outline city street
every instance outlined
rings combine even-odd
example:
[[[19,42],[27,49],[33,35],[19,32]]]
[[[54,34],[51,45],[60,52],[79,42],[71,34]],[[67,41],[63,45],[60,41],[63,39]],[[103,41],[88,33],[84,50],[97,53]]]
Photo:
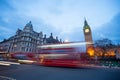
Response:
[[[0,0],[0,80],[120,80],[120,0],[35,0],[37,1],[31,0]]]
[[[13,64],[9,66],[0,66],[0,80],[120,80],[120,69],[106,68],[68,68],[54,67],[50,67],[37,65],[27,64],[23,64],[17,65]]]

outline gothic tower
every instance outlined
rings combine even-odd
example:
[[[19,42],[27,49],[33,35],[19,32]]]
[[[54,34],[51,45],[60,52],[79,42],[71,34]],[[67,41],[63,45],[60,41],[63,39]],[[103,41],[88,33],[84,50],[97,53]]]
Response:
[[[92,32],[91,29],[86,20],[85,18],[83,29],[85,39],[86,45],[86,52],[91,56],[94,54],[93,47]]]

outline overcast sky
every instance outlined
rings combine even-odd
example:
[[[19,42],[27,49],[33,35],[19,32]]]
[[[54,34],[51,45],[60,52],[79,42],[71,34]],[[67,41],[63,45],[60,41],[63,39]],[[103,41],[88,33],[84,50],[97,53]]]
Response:
[[[112,40],[120,40],[119,38],[120,34],[120,9],[120,0],[0,0],[0,41],[1,41],[5,38],[10,38],[8,37],[13,36],[18,28],[23,29],[26,24],[30,21],[32,21],[33,26],[34,30],[38,32],[42,31],[43,33],[47,35],[47,37],[49,36],[51,32],[53,33],[54,37],[59,36],[57,37],[63,39],[61,40],[77,41],[84,41],[83,28],[84,22],[84,18],[86,18],[92,30],[93,35],[93,39],[96,40],[102,38],[108,38]],[[113,29],[114,27],[114,31]]]

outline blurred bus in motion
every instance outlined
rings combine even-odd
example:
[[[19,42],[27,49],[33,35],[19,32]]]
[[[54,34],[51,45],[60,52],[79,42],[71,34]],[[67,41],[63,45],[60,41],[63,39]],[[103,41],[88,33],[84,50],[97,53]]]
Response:
[[[55,66],[70,67],[79,67],[81,62],[81,64],[87,63],[87,58],[85,44],[86,46],[86,42],[78,42],[76,43],[68,43],[56,44],[44,45],[38,46],[39,51],[38,49],[39,57],[38,55],[39,60],[39,64],[47,66]]]

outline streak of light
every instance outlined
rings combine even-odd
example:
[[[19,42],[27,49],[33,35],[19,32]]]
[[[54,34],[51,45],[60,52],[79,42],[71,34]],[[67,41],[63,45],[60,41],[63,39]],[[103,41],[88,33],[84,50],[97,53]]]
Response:
[[[5,61],[0,61],[0,63],[9,64],[21,65],[20,64],[20,63],[11,62]]]
[[[35,62],[36,61],[28,60],[18,60],[18,62],[20,62],[31,63]]]
[[[0,63],[0,65],[6,66],[10,66],[12,64]]]
[[[77,42],[79,43],[75,43],[63,44],[56,44],[46,45],[38,46],[38,48],[48,48],[49,47],[53,48],[57,48],[60,47],[58,48],[67,47],[72,47],[70,46],[75,47],[82,45],[89,44],[93,44],[90,42]]]

